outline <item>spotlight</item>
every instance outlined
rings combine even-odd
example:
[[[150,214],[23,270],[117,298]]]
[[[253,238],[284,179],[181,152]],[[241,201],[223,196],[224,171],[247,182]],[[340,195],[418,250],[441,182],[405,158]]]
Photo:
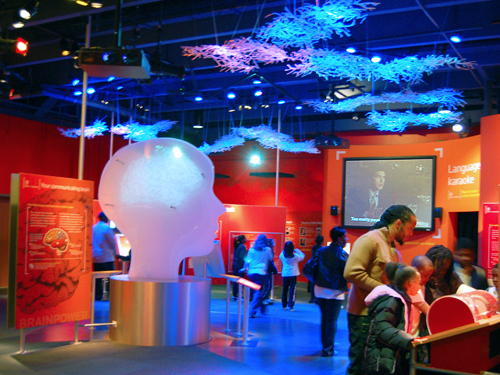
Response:
[[[259,97],[262,96],[263,92],[261,89],[258,89],[254,91],[254,95],[255,97]]]
[[[24,25],[23,21],[19,20],[17,20],[13,22],[12,25],[15,28],[20,28],[24,27]]]
[[[462,124],[458,124],[458,123],[454,125],[453,124],[452,130],[457,133],[459,133],[463,132],[465,128],[464,127]]]
[[[380,56],[376,55],[372,57],[371,60],[373,63],[377,63],[381,62],[382,58]]]
[[[90,87],[88,88],[87,89],[87,94],[88,94],[90,95],[95,93],[96,92],[95,88],[91,87]]]
[[[201,129],[204,127],[201,125],[193,125],[193,128],[197,129]]]
[[[75,96],[80,96],[84,93],[82,91],[78,90],[76,91],[74,91],[73,94]]]
[[[252,155],[250,159],[250,163],[253,165],[257,165],[261,164],[261,160],[259,155]]]
[[[296,110],[300,110],[304,108],[303,107],[301,104],[297,104],[295,107]]]
[[[346,53],[347,52],[352,54],[357,52],[356,48],[354,47],[347,47],[346,49]]]
[[[109,82],[111,82],[116,79],[115,78],[114,76],[109,76],[107,80]]]
[[[24,56],[26,56],[28,49],[28,42],[25,40],[21,38],[17,38],[17,39],[15,42],[15,53],[20,54]]]
[[[37,1],[29,1],[23,7],[19,8],[18,12],[20,17],[27,20],[31,18],[32,16],[36,14],[38,8],[39,2]]]
[[[257,78],[253,80],[253,84],[256,85],[258,85],[262,83],[263,82],[259,79]]]
[[[450,40],[454,43],[460,43],[462,41],[461,37],[457,35],[454,35],[450,37]]]
[[[71,47],[69,42],[67,39],[63,38],[62,38],[59,44],[61,50],[61,54],[62,56],[66,56],[70,55],[71,51]]]
[[[234,99],[236,98],[236,94],[233,92],[231,91],[227,93],[227,98],[230,99]]]
[[[80,82],[80,80],[76,78],[76,80],[75,78],[72,82],[72,86],[75,86],[79,84]]]
[[[195,95],[194,100],[200,102],[198,101],[203,101],[203,97],[199,95],[197,96],[196,97]]]
[[[286,103],[285,99],[279,99],[278,101],[278,105],[281,105]]]
[[[120,85],[119,87],[118,85],[116,89],[118,90],[122,90],[123,88],[124,87]]]

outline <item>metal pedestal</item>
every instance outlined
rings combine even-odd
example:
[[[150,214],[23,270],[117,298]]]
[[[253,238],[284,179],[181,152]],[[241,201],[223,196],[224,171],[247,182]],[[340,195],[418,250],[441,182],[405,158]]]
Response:
[[[113,341],[131,345],[150,346],[177,346],[192,345],[207,342],[210,337],[210,303],[211,279],[191,276],[180,276],[178,281],[166,281],[130,280],[128,275],[119,275],[111,277],[111,287],[112,291],[110,303],[109,321],[117,321],[117,326],[109,328],[109,338]]]

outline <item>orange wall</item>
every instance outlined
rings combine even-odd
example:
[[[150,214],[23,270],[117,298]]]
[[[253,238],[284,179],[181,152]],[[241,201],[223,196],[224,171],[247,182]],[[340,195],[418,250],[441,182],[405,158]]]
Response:
[[[330,206],[335,205],[342,209],[342,193],[343,157],[382,157],[432,155],[436,155],[436,186],[435,207],[443,207],[443,217],[435,220],[435,232],[415,232],[414,236],[401,248],[404,261],[409,263],[414,256],[425,253],[432,246],[440,244],[453,249],[456,235],[454,231],[456,218],[453,212],[468,211],[477,211],[479,204],[478,191],[479,193],[480,172],[478,170],[474,175],[475,184],[466,186],[468,190],[476,191],[475,195],[471,193],[462,199],[449,198],[449,191],[455,191],[457,187],[448,185],[448,177],[453,176],[448,173],[449,166],[461,165],[480,162],[480,140],[482,136],[476,136],[467,138],[438,142],[424,143],[408,145],[393,145],[389,147],[381,145],[373,146],[352,146],[347,150],[339,150],[333,149],[325,151],[325,179],[323,201],[323,236],[328,235],[327,229],[341,224],[341,215],[335,216],[330,216]],[[352,243],[360,236],[367,230],[353,230],[348,230],[349,242]]]
[[[480,201],[479,210],[479,244],[483,243],[483,204],[488,203],[499,202],[500,168],[499,162],[500,158],[500,114],[481,118],[481,151],[482,155],[481,176]],[[483,260],[484,264],[487,264],[486,252],[481,248],[478,254],[478,258]]]

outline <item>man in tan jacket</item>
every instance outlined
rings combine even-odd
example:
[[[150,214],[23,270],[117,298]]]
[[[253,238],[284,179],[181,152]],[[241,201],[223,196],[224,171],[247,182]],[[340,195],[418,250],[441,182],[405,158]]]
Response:
[[[349,293],[347,309],[350,347],[349,352],[350,364],[347,370],[347,375],[364,375],[363,366],[364,353],[370,322],[368,315],[368,308],[365,304],[364,300],[369,293],[377,286],[389,283],[383,269],[387,263],[400,261],[399,255],[394,246],[395,241],[402,245],[404,241],[412,235],[417,222],[415,214],[409,207],[402,205],[394,205],[387,208],[376,225],[379,229],[372,230],[360,237],[355,242],[345,266],[344,277],[352,283]]]

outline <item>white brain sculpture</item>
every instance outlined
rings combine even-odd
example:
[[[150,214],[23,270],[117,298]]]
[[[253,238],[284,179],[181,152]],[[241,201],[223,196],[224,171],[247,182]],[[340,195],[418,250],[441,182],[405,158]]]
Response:
[[[129,275],[129,279],[140,279],[177,280],[179,264],[185,257],[206,255],[212,251],[215,232],[218,228],[217,217],[225,212],[225,208],[213,193],[214,172],[212,163],[208,157],[192,145],[183,141],[171,138],[159,138],[133,144],[119,150],[107,164],[102,174],[99,189],[99,200],[105,214],[113,221],[130,242],[132,249],[132,260]]]

